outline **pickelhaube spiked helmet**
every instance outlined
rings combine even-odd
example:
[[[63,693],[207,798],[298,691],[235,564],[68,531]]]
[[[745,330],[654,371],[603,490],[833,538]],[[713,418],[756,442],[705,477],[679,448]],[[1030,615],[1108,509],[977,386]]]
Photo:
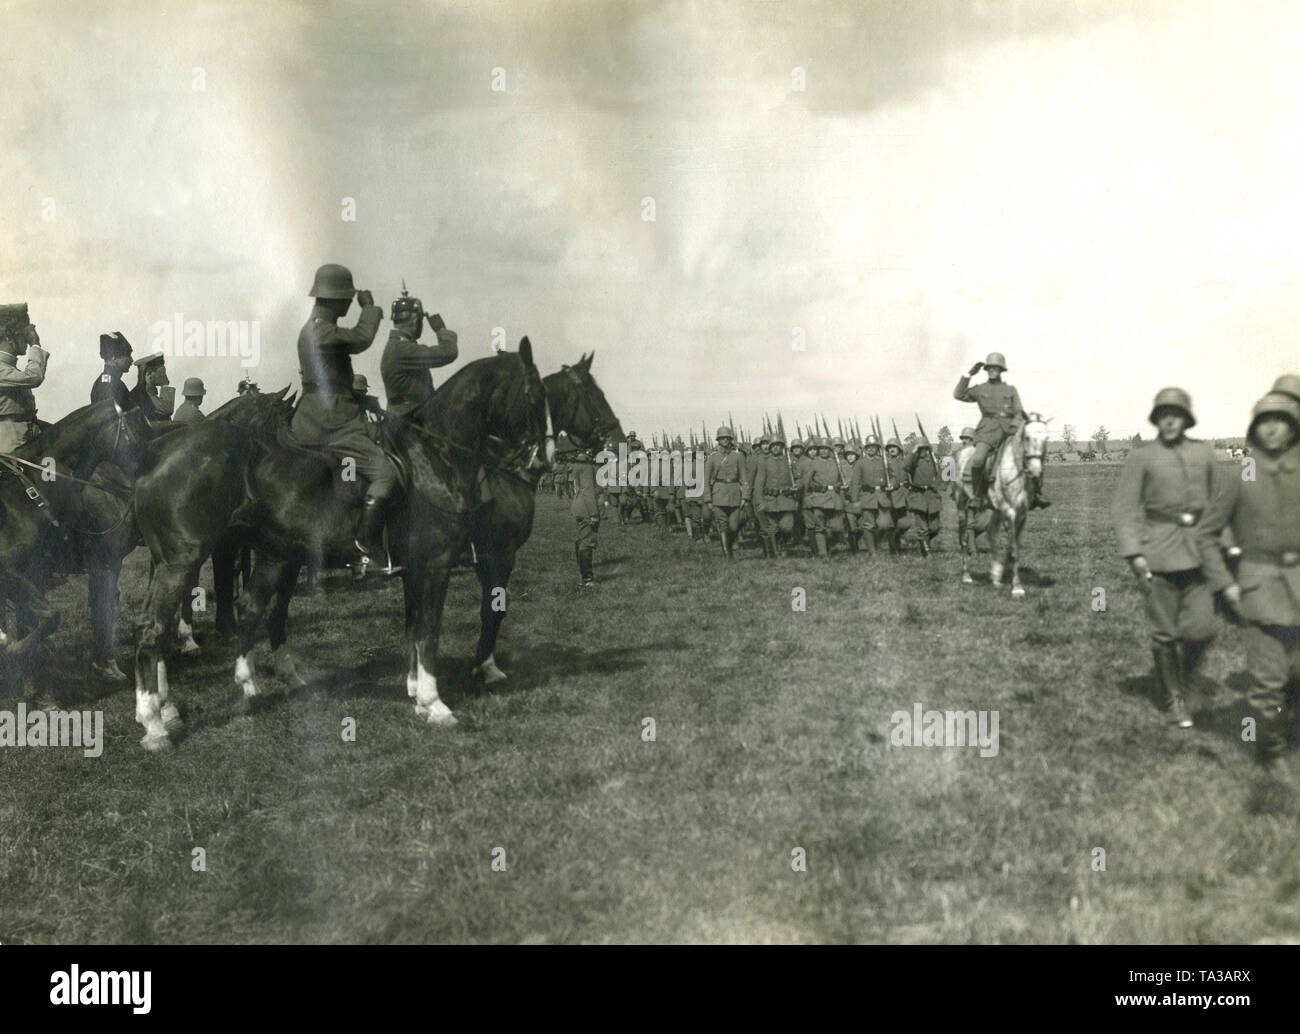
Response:
[[[1192,411],[1190,395],[1184,390],[1174,387],[1160,389],[1155,398],[1149,419],[1152,424],[1157,424],[1157,412],[1162,408],[1172,408],[1181,412],[1186,416],[1188,429],[1196,424],[1196,420]]]
[[[395,323],[412,316],[418,321],[423,319],[424,311],[420,299],[410,295],[403,279],[401,295],[393,303],[391,309],[391,320]]]

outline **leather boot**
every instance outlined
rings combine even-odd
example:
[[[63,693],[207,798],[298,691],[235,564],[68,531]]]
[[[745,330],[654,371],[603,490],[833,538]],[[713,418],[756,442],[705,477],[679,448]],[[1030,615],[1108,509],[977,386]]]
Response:
[[[1153,648],[1156,676],[1159,692],[1159,703],[1161,710],[1167,714],[1170,723],[1180,728],[1192,728],[1193,721],[1186,708],[1182,692],[1181,664],[1178,657],[1176,643],[1162,643]]]
[[[1031,483],[1033,490],[1033,498],[1031,502],[1031,509],[1039,508],[1046,509],[1052,504],[1045,496],[1042,491],[1042,482],[1040,478],[1032,478]]]
[[[731,539],[729,530],[724,528],[719,530],[723,555],[728,559],[733,559],[733,555],[731,545]]]
[[[584,588],[594,586],[593,559],[593,548],[578,550],[578,561],[581,578],[581,584]]]
[[[825,533],[819,531],[814,533],[817,554],[821,559],[829,560],[829,554],[827,546],[827,538]]]
[[[370,495],[365,498],[354,541],[355,557],[351,566],[353,581],[360,581],[364,579],[369,570],[373,567],[383,523],[383,501]]]

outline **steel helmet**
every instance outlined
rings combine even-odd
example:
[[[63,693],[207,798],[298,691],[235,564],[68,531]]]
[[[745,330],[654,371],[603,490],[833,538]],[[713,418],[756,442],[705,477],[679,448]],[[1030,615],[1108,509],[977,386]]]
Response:
[[[720,440],[724,438],[731,438],[734,442],[734,435],[731,428],[724,426],[720,426],[715,433],[715,439]]]
[[[961,430],[959,437],[960,439],[964,439],[968,438],[973,439],[974,435],[974,430],[970,427],[966,427]]]
[[[336,264],[324,264],[317,269],[309,296],[319,299],[352,299],[356,293],[351,272],[346,267]]]
[[[845,446],[845,442],[843,438],[837,436],[831,442],[832,446],[838,448],[843,449]]]
[[[1190,395],[1179,387],[1162,388],[1155,397],[1152,410],[1149,416],[1149,421],[1153,424],[1157,423],[1157,411],[1162,408],[1173,408],[1179,410],[1187,417],[1187,428],[1194,426],[1196,422],[1191,406]]]
[[[897,448],[901,453],[902,447],[897,438],[891,438],[888,442],[886,448]]]
[[[1288,394],[1279,392],[1270,392],[1258,401],[1252,409],[1252,419],[1247,434],[1248,439],[1254,445],[1254,433],[1259,420],[1268,415],[1280,415],[1286,417],[1296,429],[1300,431],[1300,402]]]
[[[205,395],[206,390],[202,380],[196,377],[190,377],[184,381],[182,393],[183,397],[196,397]]]
[[[870,447],[874,446],[879,448],[880,442],[876,435],[868,435],[865,440],[865,446]]]
[[[986,358],[984,365],[986,367],[996,366],[1005,371],[1007,367],[1005,356],[999,352],[990,352]]]
[[[796,448],[803,449],[804,445],[803,441],[796,438],[790,442],[790,448],[792,452]]]
[[[851,440],[844,444],[845,456],[854,455],[861,456],[861,450],[855,441]]]
[[[1269,394],[1286,394],[1300,401],[1300,374],[1286,374],[1278,377]]]

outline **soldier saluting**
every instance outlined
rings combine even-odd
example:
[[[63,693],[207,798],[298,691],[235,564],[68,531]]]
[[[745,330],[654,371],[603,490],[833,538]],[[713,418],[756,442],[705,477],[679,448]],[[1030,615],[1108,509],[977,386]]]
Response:
[[[151,353],[135,361],[133,365],[137,367],[137,382],[129,394],[135,405],[140,408],[150,426],[156,428],[171,422],[175,403],[175,390],[170,386],[165,365],[165,356],[161,353]]]
[[[402,295],[394,301],[391,310],[392,328],[381,359],[381,373],[389,411],[406,418],[417,412],[435,392],[431,370],[454,362],[458,356],[458,334],[447,328],[439,314],[425,314],[420,298],[409,295],[403,282]],[[432,344],[420,344],[419,340],[426,319],[437,340]]]
[[[975,430],[975,451],[971,460],[972,496],[982,504],[987,498],[985,463],[990,453],[994,453],[1006,438],[1017,431],[1029,418],[1023,407],[1016,387],[1001,381],[1006,368],[1006,359],[1001,353],[991,352],[983,363],[976,362],[968,374],[960,378],[954,391],[954,398],[959,401],[975,403],[980,407],[981,419]],[[1031,508],[1045,508],[1051,504],[1042,493],[1041,479],[1027,474],[1033,487]],[[969,382],[982,368],[987,372],[988,378],[986,382],[972,386]]]
[[[353,565],[353,578],[363,579],[372,561],[372,553],[382,548],[379,543],[386,505],[397,484],[397,473],[378,444],[367,436],[354,392],[351,356],[371,347],[383,315],[369,291],[356,291],[350,270],[336,263],[319,266],[309,296],[316,300],[310,315],[300,333],[297,347],[304,393],[291,424],[293,435],[304,445],[327,446],[337,456],[354,460],[356,470],[369,480],[354,543],[356,555]],[[358,322],[354,328],[340,328],[337,321],[349,311],[354,295],[362,307]],[[385,573],[395,573],[401,568],[393,568]]]
[[[27,303],[0,306],[0,452],[9,453],[38,434],[35,400],[32,389],[41,385],[45,377],[49,353],[40,347],[40,340],[35,327],[30,323]],[[22,370],[18,369],[17,360],[25,355],[27,360]]]

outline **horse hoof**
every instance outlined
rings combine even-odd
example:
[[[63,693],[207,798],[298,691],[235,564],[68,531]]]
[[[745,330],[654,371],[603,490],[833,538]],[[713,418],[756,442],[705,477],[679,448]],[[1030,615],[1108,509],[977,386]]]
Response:
[[[1025,590],[1021,587],[1014,587],[1011,593],[1011,597],[1014,599],[1021,599],[1025,598],[1026,594]]]
[[[171,704],[165,704],[160,711],[164,727],[169,736],[178,736],[184,729],[184,724],[176,707]]]
[[[170,737],[164,734],[155,734],[151,733],[145,735],[140,742],[142,747],[147,751],[154,753],[165,752],[175,747]]]
[[[200,648],[196,641],[191,638],[185,640],[180,649],[180,653],[183,655],[193,654],[199,652]]]
[[[964,584],[973,584],[974,580],[970,573],[962,573],[961,582]]]
[[[452,727],[458,724],[457,720],[448,707],[443,702],[439,701],[431,706],[416,704],[416,715],[422,718],[430,725],[444,727]]]
[[[493,660],[489,659],[478,665],[473,670],[473,674],[482,679],[485,686],[507,680],[507,675],[499,669]]]
[[[91,662],[91,673],[98,678],[105,681],[119,683],[128,682],[129,678],[120,668],[114,659],[102,664]]]

